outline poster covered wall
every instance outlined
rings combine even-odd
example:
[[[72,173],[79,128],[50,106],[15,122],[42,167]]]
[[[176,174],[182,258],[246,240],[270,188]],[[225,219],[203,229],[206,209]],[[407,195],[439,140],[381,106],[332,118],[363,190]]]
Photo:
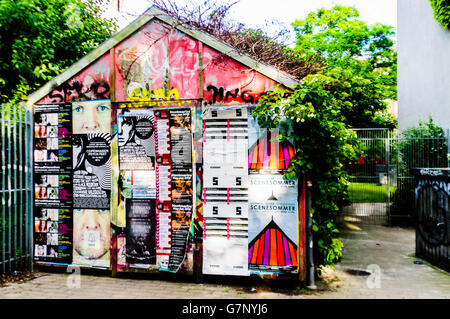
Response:
[[[177,272],[186,260],[188,241],[191,225],[193,206],[193,182],[191,108],[150,109],[146,108],[130,109],[125,107],[120,109],[118,116],[118,145],[120,176],[120,195],[123,201],[126,214],[125,243],[122,236],[118,237],[118,251],[122,251],[122,257],[117,259],[127,264],[119,264],[122,269],[131,268],[152,269],[156,267],[162,270]],[[140,257],[132,256],[132,252],[137,245],[136,228],[142,233],[138,237],[143,238],[146,247],[153,247],[151,251],[152,259],[144,262],[138,262]],[[145,204],[151,212],[148,216],[139,218],[131,217],[138,213]],[[143,235],[145,228],[149,233]]]
[[[279,142],[276,132],[261,132],[247,110],[247,106],[217,107],[206,106],[203,113],[203,147],[199,153],[202,157],[201,174],[194,170],[192,109],[188,108],[121,110],[117,118],[118,145],[117,149],[120,183],[118,195],[122,198],[125,226],[117,231],[115,242],[118,268],[158,269],[178,272],[186,260],[190,247],[189,239],[194,231],[193,219],[199,203],[197,197],[202,199],[203,274],[242,275],[263,272],[294,273],[298,271],[298,188],[296,179],[286,180],[283,175],[295,153],[290,141]],[[111,127],[107,125],[102,112],[111,108],[108,100],[45,105],[36,108],[34,149],[35,211],[35,259],[39,261],[64,262],[91,267],[111,267]],[[201,191],[194,190],[194,183],[200,180]],[[91,115],[96,121],[86,118],[86,113]]]

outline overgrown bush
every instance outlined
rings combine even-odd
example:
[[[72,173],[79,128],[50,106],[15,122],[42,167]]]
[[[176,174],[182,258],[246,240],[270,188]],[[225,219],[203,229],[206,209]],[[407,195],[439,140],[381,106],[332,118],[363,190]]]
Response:
[[[317,265],[331,266],[342,254],[343,243],[338,239],[338,230],[336,226],[336,218],[340,206],[348,196],[347,191],[349,177],[343,167],[347,163],[357,160],[359,154],[358,143],[355,133],[349,130],[344,122],[340,110],[340,101],[335,97],[333,88],[338,84],[335,79],[321,75],[308,75],[289,98],[284,98],[285,92],[279,89],[261,99],[253,114],[261,127],[270,128],[280,127],[280,139],[291,138],[294,142],[296,149],[296,154],[286,174],[287,178],[304,176],[312,182],[312,211],[315,261]]]

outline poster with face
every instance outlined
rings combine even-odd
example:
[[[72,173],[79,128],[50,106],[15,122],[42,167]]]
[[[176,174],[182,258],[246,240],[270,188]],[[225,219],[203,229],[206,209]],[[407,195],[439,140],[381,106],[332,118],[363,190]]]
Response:
[[[156,224],[155,203],[155,199],[126,199],[127,224],[126,233],[127,233],[126,242],[126,262],[133,268],[147,268],[151,265],[156,265]]]
[[[227,235],[226,230],[222,230],[219,234],[212,235],[210,229],[210,223],[208,223],[207,229],[209,234],[206,235],[207,241],[204,242],[203,253],[203,274],[220,275],[249,276],[246,248],[247,248],[247,238],[246,234],[243,236]],[[246,232],[246,226],[243,232]]]
[[[71,205],[72,201],[72,181],[71,174],[61,174],[57,175],[53,174],[34,174],[35,188],[35,205],[39,207],[67,207]]]
[[[41,262],[72,263],[72,216],[71,212],[72,202],[72,151],[70,139],[72,130],[71,113],[71,105],[66,103],[60,104],[41,104],[34,107],[34,119],[35,127],[33,144],[34,148],[34,239],[35,248],[33,260]]]
[[[42,104],[40,105],[35,105],[35,110],[34,119],[35,123],[34,146],[34,169],[35,173],[45,173],[50,174],[71,173],[71,145],[70,141],[71,129],[71,108],[70,104]]]
[[[296,273],[298,264],[297,258],[298,225],[298,198],[297,179],[288,180],[283,175],[275,174],[251,174],[249,178],[249,228],[248,232],[249,248],[248,256],[249,260],[249,270],[256,272],[262,271],[273,272],[287,272]]]
[[[111,176],[111,154],[110,145],[111,141],[110,134],[104,133],[91,133],[87,134],[73,135],[73,201],[74,208],[99,209],[110,210]]]
[[[84,266],[91,266],[108,268],[110,265],[110,210],[94,209],[73,209],[73,264]]]
[[[118,116],[118,134],[119,156],[119,166],[121,170],[152,170],[155,166],[155,154],[154,127],[153,110],[137,115],[130,113]]]
[[[57,209],[53,208],[44,208],[35,208],[34,217],[34,226],[35,260],[40,261],[44,261],[64,263],[71,263],[72,259],[72,216],[70,208],[61,208]]]
[[[78,101],[72,103],[73,129],[73,134],[100,133],[111,133],[111,104],[110,100],[94,100],[92,101]]]

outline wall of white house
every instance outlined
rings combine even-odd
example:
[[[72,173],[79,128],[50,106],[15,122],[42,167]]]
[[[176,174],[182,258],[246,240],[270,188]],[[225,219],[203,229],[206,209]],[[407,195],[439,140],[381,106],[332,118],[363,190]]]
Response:
[[[437,23],[433,16],[433,11],[428,0],[397,0],[398,26],[398,98],[398,122],[400,130],[416,125],[419,120],[426,120],[432,115],[433,121],[446,129],[450,127],[450,31],[445,29]]]

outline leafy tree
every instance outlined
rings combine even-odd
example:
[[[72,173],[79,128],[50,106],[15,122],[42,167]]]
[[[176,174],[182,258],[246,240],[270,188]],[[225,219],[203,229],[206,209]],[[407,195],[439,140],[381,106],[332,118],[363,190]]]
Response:
[[[433,10],[433,14],[436,21],[443,27],[448,30],[450,30],[450,1],[446,0],[429,0],[431,6]]]
[[[394,118],[388,111],[387,99],[396,100],[396,81],[397,56],[392,38],[394,34],[392,27],[380,24],[368,25],[362,21],[358,20],[359,13],[354,7],[344,7],[338,5],[329,10],[323,9],[311,13],[303,20],[298,20],[293,23],[297,36],[296,49],[306,57],[319,55],[326,60],[327,67],[324,71],[324,75],[338,80],[335,86],[329,87],[330,91],[336,98],[346,123],[353,127],[395,127],[396,123]]]
[[[0,103],[9,102],[17,102],[24,99],[31,92],[61,72],[108,38],[117,28],[114,22],[101,17],[101,6],[107,1],[97,0],[15,0],[1,0],[0,5]]]

